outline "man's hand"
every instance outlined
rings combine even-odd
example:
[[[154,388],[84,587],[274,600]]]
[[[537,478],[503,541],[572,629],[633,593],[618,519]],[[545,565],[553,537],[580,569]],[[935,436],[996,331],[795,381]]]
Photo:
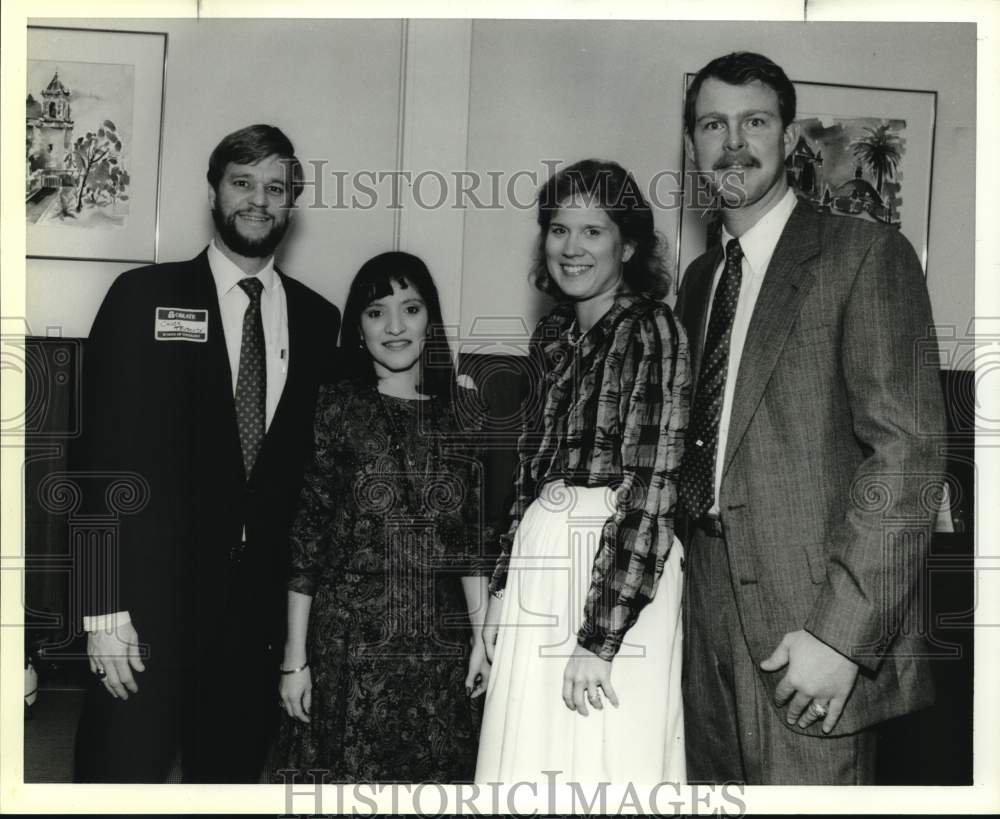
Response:
[[[775,701],[780,706],[788,705],[787,722],[804,728],[823,717],[822,729],[825,734],[832,731],[839,719],[856,680],[859,668],[856,664],[808,632],[801,630],[786,634],[771,656],[760,663],[761,668],[766,671],[775,671],[787,665],[788,670],[775,689]]]
[[[104,629],[88,633],[87,651],[91,671],[99,676],[101,671],[105,672],[101,682],[113,697],[128,700],[128,692],[137,693],[138,687],[132,672],[141,672],[146,669],[140,657],[138,635],[132,623],[124,623],[116,628]]]
[[[619,707],[619,701],[610,680],[612,663],[601,658],[577,644],[565,668],[562,696],[567,709],[576,711],[584,717],[588,716],[587,701],[597,710],[603,710],[601,691],[615,707]]]

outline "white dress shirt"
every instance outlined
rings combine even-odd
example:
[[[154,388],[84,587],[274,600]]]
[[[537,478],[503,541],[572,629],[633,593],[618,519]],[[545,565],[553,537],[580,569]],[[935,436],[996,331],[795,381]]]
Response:
[[[265,429],[270,426],[287,377],[288,357],[288,326],[285,293],[271,257],[263,269],[256,274],[263,286],[261,298],[261,315],[264,333],[266,366],[266,412]],[[244,313],[250,302],[246,293],[238,284],[246,275],[238,266],[221,252],[214,238],[207,249],[208,260],[216,286],[225,340],[230,363],[234,396],[237,383]]]
[[[731,330],[726,378],[720,419],[715,469],[715,499],[708,514],[719,515],[719,497],[735,387],[744,345],[754,308],[769,264],[780,236],[798,200],[790,188],[786,193],[757,223],[738,238],[743,252],[741,287]],[[712,289],[713,298],[725,265],[725,257],[715,271]],[[722,236],[722,248],[734,237],[723,227]]]
[[[266,368],[266,407],[265,430],[270,426],[286,381],[289,359],[287,303],[280,277],[274,269],[274,261],[272,256],[262,270],[255,274],[263,284],[261,299],[261,316],[264,333]],[[207,257],[216,287],[224,336],[232,374],[232,386],[234,397],[238,375],[244,313],[250,302],[249,297],[238,284],[246,274],[220,250],[213,239],[208,248]],[[126,610],[105,615],[84,616],[83,623],[85,632],[112,629],[130,621],[130,615]]]

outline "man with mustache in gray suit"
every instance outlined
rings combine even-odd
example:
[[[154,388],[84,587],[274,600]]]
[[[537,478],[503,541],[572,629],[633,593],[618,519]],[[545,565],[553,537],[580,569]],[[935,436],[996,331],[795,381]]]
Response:
[[[742,52],[715,59],[699,72],[689,87],[685,113],[685,148],[698,170],[707,173],[721,201],[722,243],[690,264],[680,288],[677,311],[689,333],[695,390],[679,492],[689,520],[685,595],[685,707],[689,780],[757,784],[872,784],[875,770],[875,724],[932,703],[932,685],[916,619],[920,582],[944,466],[936,448],[945,425],[929,299],[918,257],[898,229],[817,212],[790,191],[783,163],[798,143],[794,88],[780,67],[761,55]]]

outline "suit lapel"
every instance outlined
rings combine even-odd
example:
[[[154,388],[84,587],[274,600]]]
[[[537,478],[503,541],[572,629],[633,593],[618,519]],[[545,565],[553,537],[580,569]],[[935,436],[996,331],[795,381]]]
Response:
[[[798,315],[801,304],[808,292],[813,274],[804,262],[819,253],[818,219],[808,206],[799,202],[782,232],[767,270],[751,319],[744,345],[734,391],[723,473],[727,471],[737,449],[762,398],[768,380],[777,363],[790,330]]]
[[[206,305],[208,312],[209,330],[204,368],[205,382],[203,387],[206,391],[205,397],[212,406],[227,407],[235,428],[235,410],[232,393],[232,375],[222,322],[216,286],[207,257],[207,252],[203,251],[193,262],[198,303]]]
[[[228,451],[230,459],[243,472],[242,454],[232,387],[232,374],[222,321],[217,289],[207,257],[207,251],[203,251],[193,262],[195,287],[199,304],[205,304],[208,311],[209,332],[202,370],[201,394],[206,412],[215,413],[215,423],[210,426],[221,436],[219,445]]]

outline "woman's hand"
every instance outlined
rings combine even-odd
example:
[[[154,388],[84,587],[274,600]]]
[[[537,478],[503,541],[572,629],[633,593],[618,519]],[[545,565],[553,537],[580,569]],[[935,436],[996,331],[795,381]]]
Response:
[[[490,595],[481,635],[486,657],[489,663],[494,662],[494,651],[496,642],[498,637],[500,613],[502,606],[502,600],[494,596]]]
[[[465,682],[465,688],[470,697],[474,699],[486,692],[491,670],[491,663],[487,658],[484,640],[472,638],[468,672]]]
[[[602,659],[578,644],[565,667],[562,696],[567,709],[578,711],[584,717],[588,716],[587,702],[598,710],[604,710],[601,696],[602,692],[615,707],[619,707],[619,701],[610,680],[612,663]]]
[[[282,674],[279,685],[280,704],[290,716],[303,722],[309,723],[309,713],[311,702],[311,671],[307,665],[307,635],[312,596],[289,590],[287,598],[287,634],[282,663],[284,669],[294,669],[306,666],[303,670],[290,674]]]
[[[293,674],[282,675],[279,685],[279,697],[286,712],[292,717],[304,723],[310,723],[309,711],[311,704],[311,669],[307,667]]]

